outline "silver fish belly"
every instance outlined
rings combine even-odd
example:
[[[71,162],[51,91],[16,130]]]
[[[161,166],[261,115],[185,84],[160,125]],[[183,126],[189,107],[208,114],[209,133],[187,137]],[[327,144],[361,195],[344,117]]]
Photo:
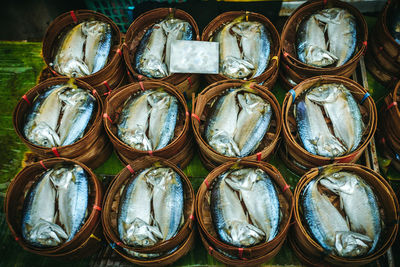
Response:
[[[134,179],[126,185],[120,201],[118,220],[118,232],[121,239],[124,243],[131,246],[142,247],[152,246],[162,240],[163,236],[158,227],[153,225],[153,221],[151,213],[151,209],[152,191],[147,182],[146,174],[152,169],[145,169]]]
[[[324,186],[340,196],[341,205],[350,223],[350,227],[352,231],[368,236],[373,242],[368,252],[369,254],[374,251],[379,240],[380,234],[382,230],[381,227],[381,222],[379,210],[376,198],[371,188],[358,176],[347,172],[337,172],[320,180],[320,183]]]
[[[245,92],[244,94],[238,94],[238,98],[239,104],[242,109],[238,116],[234,139],[240,150],[240,158],[249,155],[255,151],[261,142],[268,129],[272,114],[272,110],[270,104],[266,102],[260,97],[252,93]]]
[[[156,168],[151,170],[146,174],[147,182],[152,188],[152,202],[155,222],[158,226],[163,236],[163,240],[167,240],[175,236],[178,231],[183,219],[183,203],[184,205],[183,187],[180,176],[170,168],[164,167]]]
[[[275,238],[279,231],[280,215],[280,205],[277,192],[273,183],[269,176],[262,169],[248,168],[243,168],[231,172],[225,179],[226,183],[233,189],[238,192],[246,207],[248,213],[253,223],[254,224],[265,233],[267,243],[268,242]]]
[[[219,153],[231,157],[240,155],[240,150],[237,145],[235,141],[233,140],[236,128],[236,124],[239,111],[239,108],[236,100],[236,96],[239,90],[234,89],[229,91],[218,99],[212,108],[211,114],[209,117],[205,132],[206,141],[207,141],[209,145]]]
[[[50,179],[52,171],[51,169],[42,175],[32,186],[25,199],[22,215],[22,234],[24,239],[31,244],[38,247],[47,247],[56,246],[62,244],[68,237],[67,233],[60,226],[56,224],[56,191],[54,188]]]
[[[228,244],[239,247],[246,247],[253,246],[259,243],[263,240],[265,240],[265,233],[261,230],[248,222],[247,217],[243,209],[240,201],[237,195],[226,182],[225,178],[229,173],[229,171],[220,176],[211,193],[211,213],[214,226],[218,235],[222,241]]]
[[[156,91],[148,96],[148,101],[151,107],[149,122],[149,131],[148,135],[154,150],[160,149],[166,146],[170,143],[174,136],[176,123],[178,114],[178,103],[177,98],[173,96],[164,91]]]

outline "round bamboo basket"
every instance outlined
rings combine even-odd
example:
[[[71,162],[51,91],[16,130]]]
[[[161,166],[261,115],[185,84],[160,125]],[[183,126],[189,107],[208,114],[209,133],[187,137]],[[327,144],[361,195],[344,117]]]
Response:
[[[61,38],[66,30],[71,28],[77,24],[87,20],[94,19],[108,23],[112,29],[112,44],[108,58],[108,62],[102,69],[97,72],[77,79],[86,82],[92,86],[102,95],[108,93],[118,85],[123,78],[125,74],[124,64],[122,56],[122,37],[119,29],[115,23],[111,19],[100,13],[89,10],[77,10],[64,13],[57,17],[50,25],[47,30],[43,39],[42,53],[45,62],[52,74],[57,77],[63,76],[55,71],[51,65]]]
[[[139,45],[142,38],[147,31],[149,29],[155,24],[166,18],[168,15],[173,14],[175,18],[178,18],[186,21],[190,23],[193,29],[193,35],[196,40],[200,40],[198,27],[195,21],[191,15],[180,9],[166,8],[157,8],[144,13],[134,20],[134,21],[130,26],[127,31],[123,50],[123,54],[126,66],[129,73],[129,78],[131,82],[138,81],[160,81],[167,82],[174,85],[179,92],[189,95],[197,91],[200,77],[198,74],[175,73],[160,79],[155,79],[147,77],[138,73],[134,67],[136,50]]]
[[[88,84],[80,80],[74,80],[74,83],[80,88],[88,90],[96,99],[97,106],[93,120],[83,137],[71,145],[49,148],[36,145],[27,140],[23,133],[23,129],[26,116],[36,96],[43,93],[48,90],[49,87],[61,84],[65,84],[71,79],[66,77],[60,77],[56,78],[50,78],[32,88],[20,99],[15,108],[13,114],[13,126],[18,136],[32,152],[38,154],[41,158],[62,157],[78,160],[91,168],[96,168],[105,162],[112,152],[112,148],[109,143],[107,136],[104,131],[102,124],[103,104],[100,96],[96,90]]]
[[[279,68],[280,53],[281,45],[278,32],[275,27],[265,16],[258,13],[251,12],[247,11],[230,11],[221,14],[214,19],[207,25],[203,31],[201,41],[209,41],[212,36],[217,32],[225,25],[229,23],[235,19],[240,16],[245,16],[246,20],[251,21],[255,21],[259,22],[265,26],[270,36],[271,41],[271,45],[270,60],[268,65],[264,72],[260,75],[250,80],[254,81],[259,84],[264,83],[268,88],[272,88],[276,80]],[[210,84],[218,81],[225,80],[230,78],[221,74],[209,74],[204,76],[208,84]]]
[[[190,143],[189,114],[185,99],[181,93],[172,85],[165,82],[157,81],[146,81],[142,82],[129,84],[112,93],[107,99],[105,113],[103,116],[104,126],[116,151],[125,162],[131,161],[143,156],[152,155],[168,159],[175,158],[174,164],[182,164],[182,162],[186,162],[186,159],[192,156],[189,151],[192,144]],[[131,147],[120,140],[117,134],[117,125],[120,114],[124,106],[125,101],[134,94],[141,91],[160,88],[161,87],[170,94],[176,97],[179,103],[179,108],[177,121],[175,129],[175,134],[172,141],[166,146],[164,148],[153,151],[142,151]],[[179,153],[188,153],[184,157]],[[182,156],[178,158],[177,153]]]
[[[319,166],[325,165],[336,162],[341,163],[356,162],[369,143],[375,132],[377,125],[377,113],[375,104],[372,98],[368,95],[366,90],[357,83],[345,77],[333,76],[317,76],[319,77],[310,78],[297,85],[293,90],[296,97],[307,91],[310,88],[317,84],[335,83],[342,84],[351,92],[359,107],[362,117],[365,126],[360,144],[357,149],[350,153],[339,157],[330,158],[312,154],[309,152],[302,146],[300,138],[297,132],[297,126],[293,111],[294,102],[292,93],[288,93],[285,98],[282,107],[283,129],[283,135],[285,142],[286,151],[290,158],[291,158],[306,169],[300,172],[296,169],[292,169],[299,174],[304,174],[308,169]]]
[[[101,184],[91,169],[79,162],[74,160],[63,158],[53,158],[34,163],[23,168],[12,181],[8,188],[4,208],[6,216],[6,220],[10,230],[16,241],[25,250],[35,254],[62,259],[81,258],[89,255],[101,247],[101,237],[100,212],[103,193]],[[22,213],[23,205],[26,194],[35,181],[38,176],[46,170],[60,164],[74,164],[78,165],[84,169],[88,175],[90,191],[88,209],[89,214],[84,224],[77,233],[72,240],[59,246],[47,248],[40,248],[33,246],[25,241],[22,237],[21,229],[22,221]]]
[[[293,209],[293,196],[288,185],[277,169],[270,164],[253,161],[243,160],[239,162],[228,162],[211,171],[202,184],[197,192],[195,209],[200,231],[204,236],[204,238],[211,247],[228,254],[238,258],[244,263],[246,260],[262,258],[264,260],[271,258],[277,253],[274,249],[281,246],[285,239],[289,228]],[[213,224],[211,215],[210,204],[211,191],[215,183],[220,175],[231,168],[240,167],[248,167],[259,168],[266,172],[273,181],[277,187],[278,194],[282,215],[279,232],[275,238],[270,241],[246,248],[241,248],[226,244],[219,239]],[[265,256],[268,254],[270,257]]]
[[[307,78],[319,75],[336,75],[349,77],[354,72],[361,57],[366,52],[367,46],[368,28],[365,20],[360,11],[350,4],[344,2],[333,0],[326,1],[309,1],[297,8],[287,20],[282,31],[281,40],[283,60],[282,63],[288,65],[287,74],[296,82],[300,82]],[[318,68],[301,62],[297,57],[296,45],[297,31],[299,26],[302,21],[312,14],[326,8],[330,8],[332,7],[339,7],[347,10],[355,17],[357,26],[357,40],[356,49],[352,58],[341,66],[335,67]],[[301,80],[296,78],[301,77]]]
[[[207,159],[211,163],[213,164],[211,168],[217,166],[228,161],[241,159],[265,161],[272,155],[278,142],[281,129],[281,111],[279,103],[273,94],[264,87],[251,82],[249,86],[253,92],[268,102],[271,106],[273,114],[271,118],[270,126],[259,146],[253,154],[242,158],[228,157],[218,153],[204,140],[204,133],[206,121],[211,108],[209,103],[222,94],[228,89],[233,88],[239,88],[246,85],[246,82],[239,80],[223,80],[210,85],[203,90],[192,102],[192,129],[202,157]]]
[[[145,156],[130,163],[126,168],[122,169],[118,175],[114,178],[107,190],[105,199],[103,203],[102,222],[105,236],[113,248],[119,254],[131,262],[142,265],[149,265],[158,263],[162,265],[167,264],[170,257],[176,260],[186,254],[191,245],[193,237],[194,219],[194,205],[195,197],[193,189],[189,180],[183,172],[175,165],[171,162],[161,158]],[[179,174],[182,180],[184,190],[184,222],[177,234],[170,239],[149,247],[134,247],[125,245],[119,237],[117,222],[119,202],[124,188],[129,181],[136,179],[136,175],[142,170],[155,165],[165,166],[172,169]],[[167,253],[168,255],[154,259],[143,259],[135,258],[124,252],[124,248],[130,250],[140,253]],[[180,245],[179,249],[171,254],[168,254],[170,251]]]
[[[302,177],[295,189],[294,195],[295,201],[294,217],[295,221],[291,243],[295,245],[295,250],[301,251],[302,258],[315,263],[323,261],[323,265],[346,266],[355,266],[367,264],[377,259],[385,253],[392,245],[396,237],[398,229],[399,209],[398,201],[392,188],[384,178],[372,170],[364,166],[355,164],[345,163],[325,166],[321,168],[313,168]],[[354,258],[349,258],[341,257],[325,252],[323,248],[312,238],[303,222],[302,215],[300,209],[301,194],[306,185],[313,179],[323,172],[324,169],[333,167],[341,171],[345,171],[353,173],[357,175],[370,185],[377,198],[384,226],[381,235],[376,251],[366,256]]]

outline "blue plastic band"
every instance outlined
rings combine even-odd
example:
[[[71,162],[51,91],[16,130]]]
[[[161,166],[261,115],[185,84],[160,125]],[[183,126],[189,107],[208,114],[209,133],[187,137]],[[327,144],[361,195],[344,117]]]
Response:
[[[360,103],[363,104],[366,99],[371,95],[367,92],[362,99]]]
[[[115,243],[111,243],[109,244],[112,249],[115,249],[116,245]]]
[[[290,92],[288,93],[291,93],[293,99],[292,102],[293,104],[295,102],[296,94],[294,90],[292,89],[288,91]]]

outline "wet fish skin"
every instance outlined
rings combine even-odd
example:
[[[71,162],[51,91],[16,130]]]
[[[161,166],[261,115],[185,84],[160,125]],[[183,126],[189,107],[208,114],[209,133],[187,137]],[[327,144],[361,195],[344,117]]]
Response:
[[[363,182],[360,177],[350,173],[342,171],[343,172],[337,172],[322,179],[319,181],[322,185],[340,196],[341,206],[345,212],[350,223],[350,227],[352,231],[360,233],[367,236],[372,244],[368,252],[371,253],[374,251],[379,240],[380,234],[382,230],[379,209],[376,198],[370,186]]]
[[[90,73],[92,74],[97,72],[103,68],[107,62],[108,57],[111,47],[112,33],[111,26],[107,23],[102,22],[98,21],[94,21],[90,22],[86,22],[86,32],[87,40],[86,38],[85,57],[85,61],[89,67]]]
[[[158,90],[148,96],[148,101],[151,107],[149,122],[149,133],[148,135],[154,150],[160,149],[166,146],[170,143],[174,136],[176,123],[178,114],[178,101],[175,97],[164,91]]]
[[[22,214],[22,234],[24,239],[29,243],[37,247],[47,247],[56,246],[64,242],[68,237],[67,233],[58,225],[55,223],[56,211],[55,203],[56,199],[56,192],[50,179],[52,170],[49,170],[42,175],[32,186],[25,199]]]
[[[257,149],[269,127],[270,122],[272,115],[272,110],[270,104],[266,102],[260,97],[253,93],[245,92],[246,93],[237,95],[239,104],[242,109],[238,116],[235,135],[234,134],[234,139],[240,150],[240,157],[244,157],[251,154]]]
[[[275,238],[279,231],[280,217],[280,205],[277,192],[271,178],[262,169],[248,168],[243,168],[231,172],[225,179],[226,183],[234,190],[238,192],[245,205],[249,215],[253,223],[254,224],[265,233],[267,243],[268,242]]]
[[[146,174],[152,169],[148,168],[139,173],[137,177],[127,184],[122,195],[119,207],[119,214],[117,219],[119,236],[124,243],[131,246],[142,247],[151,246],[162,240],[163,236],[157,226],[152,226],[153,220],[151,214],[151,205],[152,193],[150,188],[147,183]]]
[[[184,203],[183,186],[180,176],[170,168],[166,167],[159,167],[151,170],[146,174],[147,182],[152,188],[152,200],[154,212],[154,219],[162,234],[163,240],[167,240],[175,236],[179,229],[183,218],[183,208]]]
[[[230,188],[225,181],[225,177],[229,174],[229,171],[220,176],[211,193],[211,212],[213,223],[220,239],[224,242],[231,245],[239,247],[247,247],[255,245],[259,243],[263,240],[265,240],[265,233],[261,230],[249,223],[236,193]]]
[[[156,24],[150,29],[149,29],[143,37],[139,45],[138,50],[136,54],[136,59],[135,63],[137,71],[141,74],[152,78],[162,78],[168,76],[168,71],[166,66],[164,63],[164,48],[167,41],[167,37],[164,32],[160,24]]]
[[[148,96],[154,91],[146,91],[136,96],[134,96],[124,104],[124,107],[121,113],[121,117],[117,127],[118,127],[118,136],[123,142],[132,147],[139,150],[146,151],[154,150],[151,143],[146,134],[148,126],[148,121],[150,114],[151,108],[148,103]]]
[[[239,91],[234,89],[228,91],[225,95],[221,96],[213,106],[212,109],[211,114],[207,123],[205,131],[205,136],[207,141],[209,145],[219,153],[231,157],[240,155],[240,150],[237,145],[235,141],[233,140],[236,128],[236,124],[239,112],[239,108],[236,102],[236,96]]]

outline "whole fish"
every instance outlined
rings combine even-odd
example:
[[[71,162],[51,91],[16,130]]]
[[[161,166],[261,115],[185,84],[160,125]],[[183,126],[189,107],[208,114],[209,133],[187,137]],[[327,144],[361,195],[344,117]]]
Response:
[[[62,109],[63,114],[58,128],[61,146],[69,145],[74,143],[84,135],[85,131],[88,127],[90,121],[94,114],[96,103],[96,99],[86,90],[79,88],[70,88],[72,89],[66,90],[59,95],[60,100],[62,101],[64,105]]]
[[[68,236],[67,241],[71,241],[84,223],[87,213],[89,193],[89,184],[86,172],[78,165],[73,166],[67,167],[62,166],[53,169],[50,178],[57,193],[56,195],[58,211],[58,220]]]
[[[326,24],[326,28],[328,36],[329,42],[329,51],[337,57],[338,61],[336,62],[336,66],[340,66],[347,62],[352,56],[356,48],[357,38],[357,34],[355,18],[350,12],[344,9],[338,8],[328,8],[330,9],[325,9],[319,12],[316,16],[318,20]]]
[[[136,55],[135,60],[135,64],[137,71],[143,75],[153,78],[162,78],[168,76],[168,71],[164,61],[165,56],[164,53],[165,46],[167,41],[167,37],[161,25],[156,23],[151,29],[149,29],[143,37],[139,45]]]
[[[249,223],[237,194],[226,182],[225,178],[229,173],[229,171],[220,176],[211,193],[211,213],[214,226],[218,235],[222,241],[228,244],[239,247],[247,247],[256,245],[265,239],[265,233],[257,227]]]
[[[297,54],[299,59],[303,62],[310,65],[317,67],[325,67],[334,64],[338,59],[334,54],[328,51],[328,46],[325,40],[324,33],[325,29],[321,23],[317,20],[316,15],[311,15],[309,18],[301,22],[297,35]]]
[[[345,213],[349,221],[351,231],[357,232],[364,235],[368,236],[370,240],[374,240],[368,253],[372,253],[374,251],[379,240],[380,234],[382,230],[379,209],[376,198],[370,186],[365,183],[361,178],[354,174],[342,171],[334,173],[320,180],[321,185],[322,185],[330,190],[340,196],[340,200],[341,206]]]
[[[240,50],[237,38],[234,34],[231,33],[231,28],[239,22],[243,20],[243,15],[223,27],[216,37],[216,41],[219,41],[220,45],[220,70],[222,74],[234,79],[239,79],[248,77],[252,74],[255,69],[254,65],[246,60],[242,59],[242,54]]]
[[[389,15],[387,17],[388,22],[388,26],[387,24],[390,34],[392,35],[396,42],[400,44],[400,4],[395,2],[394,3],[389,11]]]
[[[335,208],[326,195],[320,193],[317,187],[318,179],[313,179],[306,186],[302,194],[302,202],[303,214],[306,222],[311,233],[319,244],[328,252],[332,252],[337,255],[343,257],[352,257],[361,256],[367,253],[369,249],[369,245],[373,241],[367,236],[356,232],[350,231],[346,221],[336,208]]]
[[[148,136],[151,142],[153,150],[157,150],[160,149],[168,145],[174,136],[175,129],[178,113],[178,102],[176,98],[166,92],[161,90],[158,90],[148,96],[148,102],[151,107],[149,122],[149,127]]]
[[[166,167],[158,167],[151,170],[146,174],[147,182],[152,187],[152,203],[155,223],[159,228],[162,234],[163,240],[167,240],[175,236],[178,231],[183,219],[183,207],[184,203],[183,186],[180,176],[170,168]]]
[[[248,168],[242,168],[231,172],[225,178],[225,182],[234,190],[238,192],[245,205],[252,222],[255,225],[265,233],[266,239],[267,242],[273,239],[278,233],[280,220],[280,205],[277,192],[273,183],[269,176],[262,169]]]
[[[62,227],[56,224],[56,191],[50,179],[53,170],[48,170],[33,184],[25,199],[22,214],[22,237],[29,243],[38,247],[48,247],[60,245],[69,237]]]
[[[361,141],[363,129],[362,117],[359,108],[350,91],[346,87],[341,84],[324,84],[314,88],[307,92],[307,98],[316,103],[322,105],[327,115],[330,119],[332,123],[335,136],[346,146],[346,154],[356,149]]]
[[[238,116],[234,138],[234,139],[240,150],[239,156],[242,157],[246,156],[254,152],[254,151],[259,145],[268,129],[272,114],[272,110],[270,104],[266,102],[260,97],[252,93],[246,92],[243,94],[237,94],[238,100],[241,110]]]
[[[295,115],[297,126],[297,130],[303,145],[306,150],[313,154],[328,157],[335,157],[343,155],[346,151],[346,149],[330,131],[322,113],[321,108],[306,97],[304,99],[296,103],[295,111]]]
[[[163,236],[158,227],[153,224],[152,211],[152,191],[147,182],[146,174],[152,169],[145,169],[138,174],[137,177],[128,183],[123,191],[119,206],[119,214],[117,219],[119,236],[124,243],[131,246],[142,247],[152,246],[162,240]]]
[[[166,46],[166,53],[165,62],[168,68],[169,68],[170,64],[170,57],[171,45],[174,40],[192,40],[193,36],[192,26],[187,22],[180,19],[174,18],[170,18],[160,22],[160,23],[167,37]]]
[[[125,103],[121,113],[120,121],[117,126],[118,128],[118,136],[123,142],[132,147],[139,150],[148,151],[153,150],[152,145],[146,134],[148,126],[148,121],[150,114],[151,108],[148,102],[148,96],[154,92],[149,90],[142,93],[136,96],[134,96]]]
[[[60,145],[60,137],[56,131],[62,106],[59,97],[59,93],[65,89],[65,86],[54,86],[56,87],[49,88],[49,90],[42,94],[34,100],[32,109],[27,116],[24,127],[24,134],[27,139],[34,144],[45,147],[52,147]]]
[[[236,100],[236,96],[239,90],[235,89],[230,89],[227,93],[220,97],[214,104],[206,126],[205,133],[206,140],[210,146],[218,152],[224,155],[232,157],[240,155],[240,150],[235,141],[234,142],[234,137],[239,110],[239,107]]]
[[[264,25],[258,22],[254,21],[241,22],[234,25],[231,30],[240,37],[240,44],[242,48],[244,59],[251,63],[254,68],[254,72],[252,78],[256,77],[262,74],[268,65],[269,61],[270,53],[270,38]]]

